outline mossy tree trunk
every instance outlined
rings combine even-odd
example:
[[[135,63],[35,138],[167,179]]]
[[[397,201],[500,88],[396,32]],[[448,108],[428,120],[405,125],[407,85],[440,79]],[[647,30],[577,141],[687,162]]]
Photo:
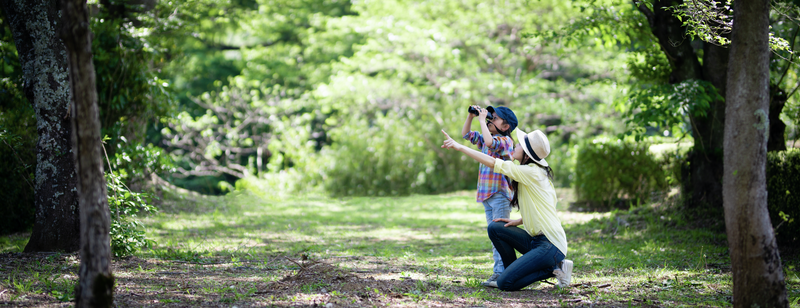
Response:
[[[78,177],[77,189],[79,198],[81,224],[80,228],[81,234],[79,282],[76,288],[76,307],[111,307],[113,303],[114,278],[111,272],[110,223],[110,214],[108,205],[106,181],[104,177],[102,146],[94,67],[92,59],[92,34],[89,25],[89,15],[85,0],[61,0],[62,20],[61,36],[67,48],[71,86],[75,99],[71,120],[73,130],[72,139],[75,147],[74,156]]]
[[[24,251],[60,251],[73,252],[79,249],[79,218],[76,188],[77,179],[72,153],[70,117],[68,111],[68,107],[71,100],[68,75],[68,62],[65,47],[56,32],[60,25],[58,4],[56,0],[40,0],[26,1],[0,0],[4,12],[11,28],[23,71],[25,97],[33,104],[36,116],[38,138],[36,151],[37,161],[34,190],[35,198],[35,220],[31,237]]]
[[[729,65],[724,148],[725,163],[724,168],[723,187],[725,218],[733,274],[734,307],[789,307],[782,267],[767,208],[766,169],[767,144],[770,133],[769,119],[771,92],[769,86],[769,59],[770,53],[769,40],[769,0],[734,1],[734,21]]]

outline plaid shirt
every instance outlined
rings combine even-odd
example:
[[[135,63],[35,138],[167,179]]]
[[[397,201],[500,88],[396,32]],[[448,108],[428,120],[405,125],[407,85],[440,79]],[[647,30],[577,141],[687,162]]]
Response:
[[[477,202],[482,202],[498,192],[504,192],[510,201],[512,194],[509,181],[505,176],[499,173],[495,173],[493,169],[482,164],[479,164],[479,178],[477,186]],[[513,141],[510,136],[497,135],[493,136],[493,144],[491,148],[485,145],[482,135],[478,132],[474,131],[468,133],[462,137],[476,145],[481,152],[495,158],[506,160],[511,160],[511,155],[513,152]]]

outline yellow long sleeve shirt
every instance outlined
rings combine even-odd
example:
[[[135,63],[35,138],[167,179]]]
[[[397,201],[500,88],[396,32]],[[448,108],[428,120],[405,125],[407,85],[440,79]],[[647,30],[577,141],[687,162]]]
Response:
[[[567,242],[565,232],[556,211],[557,197],[554,187],[543,168],[533,164],[527,165],[518,165],[510,161],[505,161],[501,159],[495,159],[494,171],[505,175],[515,181],[519,182],[518,189],[514,193],[519,195],[518,200],[524,228],[531,236],[542,234],[567,257]]]

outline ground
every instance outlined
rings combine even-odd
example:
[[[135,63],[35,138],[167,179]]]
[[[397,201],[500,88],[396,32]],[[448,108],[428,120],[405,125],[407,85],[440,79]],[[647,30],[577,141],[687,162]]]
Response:
[[[187,201],[142,219],[154,246],[130,256],[115,258],[111,266],[116,280],[115,307],[566,307],[620,307],[731,306],[730,266],[724,235],[713,228],[699,228],[681,219],[672,204],[661,202],[622,211],[583,213],[569,210],[570,192],[562,190],[559,211],[570,242],[570,257],[575,263],[573,285],[565,290],[554,287],[555,278],[516,292],[505,292],[479,285],[490,274],[491,258],[482,213],[469,192],[435,196],[336,199],[324,198],[271,199],[252,194]],[[50,253],[25,254],[17,252],[28,234],[4,236],[0,258],[0,306],[29,307],[66,307],[74,305],[72,291],[77,278],[79,260],[76,254]],[[795,259],[785,261],[789,294],[796,307],[800,292]]]

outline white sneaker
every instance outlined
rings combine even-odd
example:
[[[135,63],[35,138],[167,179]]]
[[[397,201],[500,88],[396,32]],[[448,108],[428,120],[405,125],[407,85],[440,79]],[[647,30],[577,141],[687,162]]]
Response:
[[[558,281],[557,286],[560,288],[565,288],[570,286],[573,266],[573,261],[564,259],[561,264],[559,268],[553,271],[553,273],[556,277]]]
[[[494,274],[488,279],[482,283],[482,285],[488,287],[492,287],[497,288],[497,282],[496,282],[500,275],[501,274],[496,273],[492,273]]]

